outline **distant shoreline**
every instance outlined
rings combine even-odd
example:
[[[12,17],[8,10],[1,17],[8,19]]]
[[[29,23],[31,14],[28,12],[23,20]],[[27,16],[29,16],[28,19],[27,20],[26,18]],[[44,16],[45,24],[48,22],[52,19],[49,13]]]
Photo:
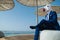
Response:
[[[31,35],[35,35],[33,34],[18,34],[14,35],[8,35],[5,37],[17,36],[22,36]]]
[[[12,32],[6,31],[8,32],[4,32],[5,36],[7,37],[19,35],[34,35],[34,32],[26,32],[28,31],[24,32],[23,31],[19,32]]]

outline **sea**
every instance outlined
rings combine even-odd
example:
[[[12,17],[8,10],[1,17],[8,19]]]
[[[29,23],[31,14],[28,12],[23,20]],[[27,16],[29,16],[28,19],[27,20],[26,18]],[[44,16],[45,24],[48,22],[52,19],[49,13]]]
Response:
[[[34,34],[36,32],[32,31],[3,31],[4,35],[7,37],[13,36],[22,35],[30,34]]]

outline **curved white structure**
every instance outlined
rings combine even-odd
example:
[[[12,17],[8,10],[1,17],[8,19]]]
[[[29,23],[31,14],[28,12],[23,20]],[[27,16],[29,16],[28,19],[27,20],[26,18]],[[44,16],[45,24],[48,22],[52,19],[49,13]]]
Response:
[[[60,31],[52,30],[45,30],[41,32],[40,35],[40,40],[60,40]]]

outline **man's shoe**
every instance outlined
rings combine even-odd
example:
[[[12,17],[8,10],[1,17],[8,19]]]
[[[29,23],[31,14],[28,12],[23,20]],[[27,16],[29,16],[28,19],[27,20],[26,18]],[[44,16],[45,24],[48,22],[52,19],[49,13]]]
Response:
[[[34,26],[30,26],[31,29],[35,29],[37,27]]]

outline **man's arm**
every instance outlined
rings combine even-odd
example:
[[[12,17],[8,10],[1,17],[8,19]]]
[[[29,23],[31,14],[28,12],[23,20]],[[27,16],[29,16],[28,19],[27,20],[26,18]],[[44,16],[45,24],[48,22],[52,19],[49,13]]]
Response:
[[[53,23],[57,21],[57,13],[54,11],[53,11],[51,16],[49,18],[49,22],[53,22]]]

